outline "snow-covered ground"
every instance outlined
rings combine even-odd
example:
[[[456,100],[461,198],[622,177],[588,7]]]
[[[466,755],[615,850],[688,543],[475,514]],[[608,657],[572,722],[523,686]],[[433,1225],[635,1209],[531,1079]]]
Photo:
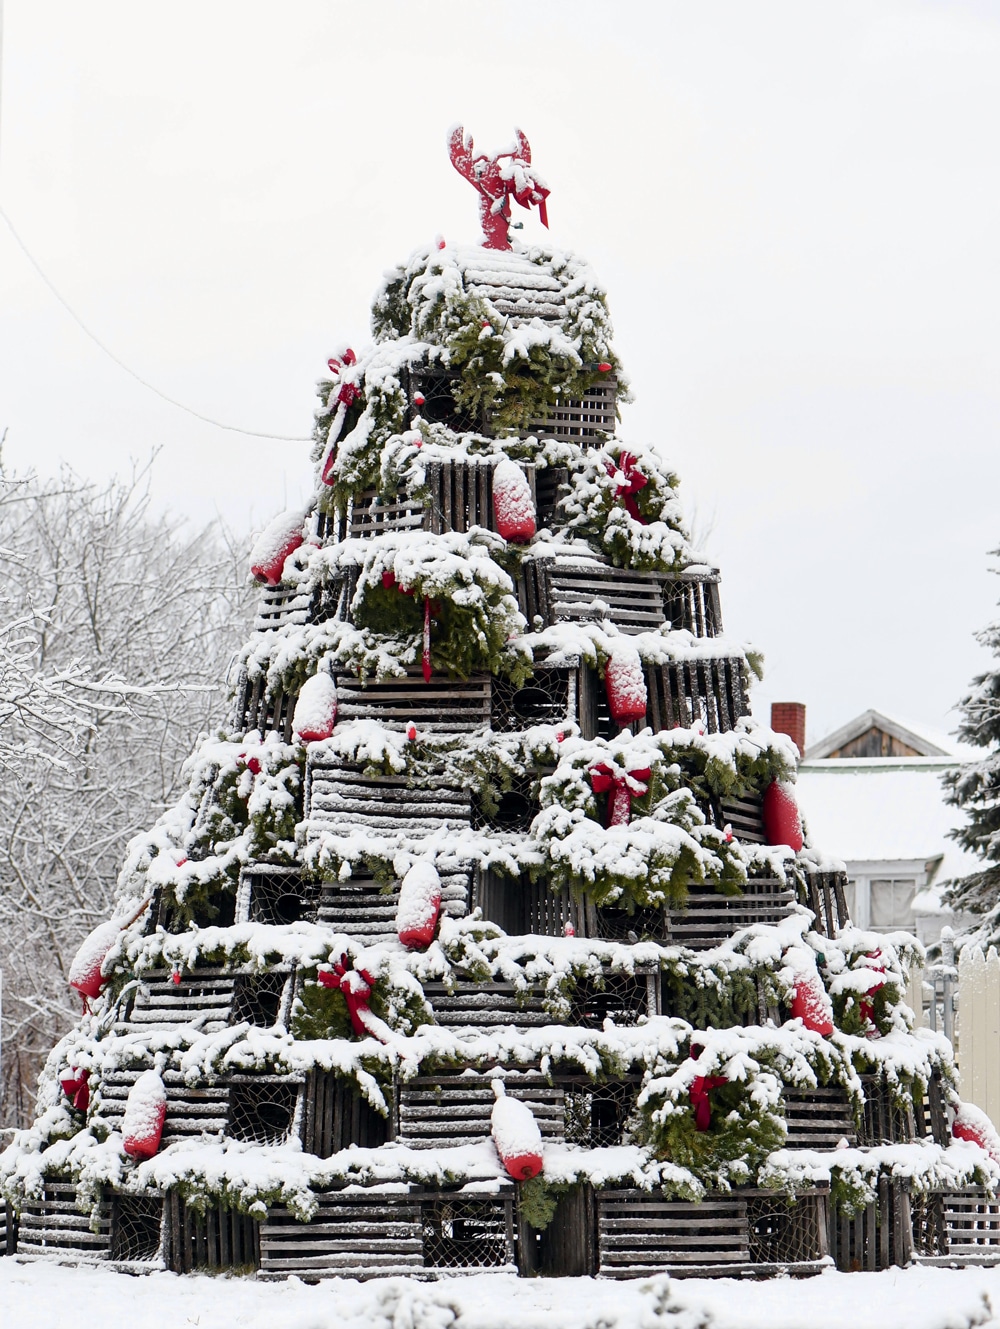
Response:
[[[914,1269],[847,1275],[830,1272],[812,1279],[747,1282],[728,1280],[642,1281],[619,1283],[587,1279],[523,1280],[503,1275],[483,1275],[426,1283],[392,1277],[363,1284],[340,1279],[309,1287],[294,1279],[277,1284],[233,1278],[183,1277],[162,1273],[137,1278],[98,1269],[78,1269],[0,1259],[0,1326],[4,1329],[72,1329],[95,1324],[127,1325],[129,1329],[230,1329],[512,1329],[710,1329],[932,1329],[1000,1328],[1000,1270]]]

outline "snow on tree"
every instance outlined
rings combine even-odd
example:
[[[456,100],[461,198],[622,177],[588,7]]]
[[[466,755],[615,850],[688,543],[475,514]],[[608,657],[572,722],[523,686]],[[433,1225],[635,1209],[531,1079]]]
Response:
[[[961,1116],[950,1045],[914,1027],[903,997],[920,948],[913,938],[859,931],[846,918],[844,865],[804,842],[795,799],[795,745],[753,720],[746,694],[754,658],[723,633],[717,574],[691,549],[674,473],[657,448],[615,439],[616,406],[626,391],[602,287],[585,262],[553,247],[509,242],[510,199],[531,207],[546,201],[523,135],[510,152],[479,158],[456,130],[452,161],[480,192],[487,245],[432,245],[389,272],[373,304],[373,344],[331,354],[315,420],[316,495],[304,520],[281,518],[252,557],[262,611],[237,660],[229,719],[195,745],[179,796],[127,848],[111,913],[116,927],[85,955],[90,1008],[52,1049],[41,1076],[37,1116],[0,1157],[0,1182],[26,1233],[48,1187],[72,1186],[80,1204],[118,1220],[137,1202],[173,1221],[150,1225],[150,1258],[190,1269],[173,1233],[260,1230],[247,1244],[266,1275],[321,1275],[514,1267],[534,1273],[547,1249],[554,1270],[640,1276],[677,1266],[674,1240],[718,1272],[823,1268],[828,1201],[841,1266],[884,1258],[879,1199],[894,1197],[893,1259],[907,1258],[906,1205],[1000,1181],[988,1140]],[[129,1150],[122,1132],[133,1092],[153,1125]]]
[[[179,773],[193,735],[217,714],[226,671],[251,606],[244,553],[218,525],[196,532],[150,510],[145,473],[97,487],[64,470],[54,481],[8,475],[0,489],[0,566],[8,631],[0,640],[0,932],[4,938],[3,1067],[0,1110],[7,1125],[29,1120],[38,1069],[52,1043],[78,1015],[80,1003],[65,982],[82,937],[112,914],[122,855],[128,840],[177,796]]]
[[[983,757],[943,776],[948,802],[961,809],[967,818],[966,824],[952,832],[952,837],[966,850],[980,857],[984,865],[981,870],[951,884],[946,898],[955,909],[982,916],[975,928],[975,938],[988,946],[1000,940],[1000,667],[977,675],[959,704],[960,720],[957,733],[963,743],[986,750]],[[996,656],[1000,656],[1000,622],[993,622],[977,634],[977,640]],[[1000,556],[999,548],[992,556]]]

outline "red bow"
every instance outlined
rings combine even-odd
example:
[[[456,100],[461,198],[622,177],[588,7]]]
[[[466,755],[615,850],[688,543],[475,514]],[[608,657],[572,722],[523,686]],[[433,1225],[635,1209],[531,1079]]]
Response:
[[[369,1000],[376,980],[364,969],[347,969],[347,958],[346,954],[329,970],[320,970],[317,975],[319,983],[326,988],[340,990],[344,996],[352,1026],[356,1034],[364,1036],[368,1031],[362,1015],[369,1011]]]
[[[711,1117],[711,1104],[709,1096],[710,1091],[727,1083],[726,1076],[699,1076],[694,1077],[689,1090],[689,1098],[694,1108],[695,1125],[697,1130],[701,1132],[707,1131],[710,1125]]]
[[[626,825],[630,822],[631,799],[643,797],[648,791],[648,784],[651,774],[651,768],[636,769],[618,777],[612,768],[603,762],[589,770],[593,793],[598,794],[610,792],[606,821],[606,826]]]
[[[60,1084],[70,1101],[72,1106],[79,1111],[85,1112],[89,1106],[90,1094],[88,1082],[90,1074],[89,1070],[77,1070],[73,1068],[68,1075],[60,1080]]]
[[[635,495],[648,484],[648,478],[638,469],[636,455],[626,451],[620,454],[618,461],[608,460],[605,464],[608,475],[616,482],[615,497],[622,500],[629,515],[642,524],[648,524],[640,512]],[[615,480],[620,475],[621,479]]]
[[[875,982],[867,991],[865,996],[859,1000],[859,1014],[865,1022],[874,1025],[874,1005],[872,999],[886,984],[886,980],[882,979]],[[880,973],[885,973],[883,957],[880,951],[867,953],[866,957],[874,962],[868,968]]]

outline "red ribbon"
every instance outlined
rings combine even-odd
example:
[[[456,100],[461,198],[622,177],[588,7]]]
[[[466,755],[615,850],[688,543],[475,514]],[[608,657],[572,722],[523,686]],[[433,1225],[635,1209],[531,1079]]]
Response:
[[[694,1078],[689,1090],[689,1098],[694,1108],[695,1126],[698,1131],[703,1132],[708,1130],[711,1122],[711,1104],[709,1096],[710,1091],[727,1083],[726,1076],[699,1076]]]
[[[432,677],[431,654],[431,606],[429,596],[424,596],[424,612],[422,654],[422,670],[425,683],[429,683]]]
[[[354,1033],[364,1036],[368,1031],[361,1014],[369,1011],[369,1000],[376,980],[364,969],[347,969],[347,956],[346,954],[329,970],[318,971],[318,982],[327,989],[340,990],[344,996]]]
[[[60,1084],[70,1101],[74,1109],[83,1112],[87,1110],[90,1101],[89,1080],[90,1071],[85,1069],[80,1071],[71,1070],[69,1075],[60,1080]]]
[[[635,495],[649,483],[648,478],[638,469],[636,456],[628,451],[621,453],[617,463],[609,459],[605,464],[608,475],[614,479],[619,472],[623,478],[616,483],[615,495],[616,499],[621,499],[629,515],[642,524],[648,524],[640,512]]]
[[[630,820],[632,798],[642,798],[648,791],[648,784],[651,774],[650,768],[632,770],[619,777],[609,765],[601,762],[589,771],[593,791],[596,795],[610,792],[606,821],[606,826],[627,825]]]
[[[338,394],[338,401],[349,409],[360,396],[360,390],[354,383],[345,383],[340,388]]]

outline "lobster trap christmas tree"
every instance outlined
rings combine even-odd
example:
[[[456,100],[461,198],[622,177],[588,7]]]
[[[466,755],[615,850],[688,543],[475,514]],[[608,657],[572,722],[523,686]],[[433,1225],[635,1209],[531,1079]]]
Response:
[[[432,243],[388,275],[372,306],[372,344],[330,356],[315,421],[315,500],[271,523],[250,559],[262,592],[256,627],[242,654],[228,723],[191,756],[187,796],[129,848],[115,917],[87,938],[68,977],[84,1003],[80,1022],[51,1053],[40,1087],[37,1119],[1,1157],[11,1253],[311,1277],[490,1268],[628,1277],[658,1271],[726,1273],[866,1267],[1000,1251],[994,1201],[1000,1150],[988,1122],[957,1101],[950,1045],[915,1024],[904,999],[916,941],[856,930],[846,916],[843,866],[805,843],[794,795],[796,748],[751,718],[746,691],[756,659],[722,633],[718,573],[690,547],[674,475],[658,449],[617,438],[618,403],[629,399],[601,285],[582,259],[547,245],[511,245],[511,202],[544,212],[547,196],[525,140],[489,159],[457,128],[450,160],[479,193],[482,244]]]

